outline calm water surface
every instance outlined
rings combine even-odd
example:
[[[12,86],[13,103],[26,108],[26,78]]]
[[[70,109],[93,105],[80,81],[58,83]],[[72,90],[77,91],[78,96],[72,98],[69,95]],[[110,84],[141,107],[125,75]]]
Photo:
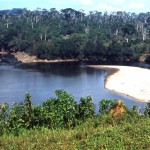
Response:
[[[41,104],[45,100],[51,97],[55,97],[55,90],[60,89],[65,90],[74,96],[76,101],[79,102],[80,97],[82,96],[84,97],[89,95],[93,98],[93,102],[97,105],[100,100],[105,98],[114,100],[115,99],[120,99],[124,100],[126,104],[130,107],[134,105],[137,105],[144,108],[145,104],[144,103],[138,102],[132,98],[110,91],[104,88],[104,79],[107,72],[103,70],[94,69],[86,67],[84,63],[58,63],[48,64],[26,65],[17,66],[8,64],[0,63],[0,102],[6,102],[10,104],[13,102],[19,102],[24,100],[24,96],[26,92],[30,92],[34,104]],[[132,64],[135,65],[141,65],[142,68],[146,66],[141,64]],[[101,64],[98,61],[97,64]],[[94,62],[89,64],[95,64]]]

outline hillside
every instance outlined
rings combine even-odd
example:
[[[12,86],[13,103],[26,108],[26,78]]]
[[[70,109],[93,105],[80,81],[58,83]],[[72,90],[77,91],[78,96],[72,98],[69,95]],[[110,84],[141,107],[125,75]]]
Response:
[[[0,49],[5,50],[9,52],[24,52],[29,54],[35,56],[40,59],[46,59],[50,60],[55,59],[95,59],[118,60],[138,60],[142,54],[149,53],[150,49],[150,12],[137,14],[118,11],[111,14],[99,12],[100,11],[92,11],[87,14],[83,13],[85,12],[75,10],[71,8],[61,9],[63,10],[59,11],[54,8],[49,10],[43,9],[39,9],[32,11],[25,9],[15,9],[10,10],[0,10]]]

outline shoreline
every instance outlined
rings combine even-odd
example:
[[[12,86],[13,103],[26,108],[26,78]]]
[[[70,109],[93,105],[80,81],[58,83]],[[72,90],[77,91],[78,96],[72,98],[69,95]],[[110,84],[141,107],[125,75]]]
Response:
[[[44,59],[38,59],[37,57],[32,55],[33,56],[31,56],[24,52],[16,52],[18,53],[14,53],[10,54],[12,55],[18,60],[16,61],[20,61],[22,63],[28,63],[26,64],[35,63],[58,63],[61,62],[59,63],[64,62],[78,62],[82,60],[76,59],[56,59],[52,60]],[[88,59],[84,59],[81,61],[90,61]]]
[[[11,55],[17,59],[17,61],[22,63],[25,64],[41,63],[54,63],[69,62],[78,62],[83,61],[83,62],[98,61],[104,61],[105,63],[106,59],[95,59],[97,58],[93,59],[86,58],[82,59],[76,59],[70,58],[72,59],[68,58],[70,59],[49,59],[51,60],[47,59],[42,59],[36,58],[38,57],[34,55],[30,55],[24,52],[19,52],[15,53],[11,53]]]
[[[2,55],[5,55],[9,53],[5,51],[0,51],[1,56]]]
[[[114,91],[121,94],[128,96],[129,96],[140,102],[142,102],[147,103],[150,99],[150,82],[149,78],[150,74],[150,70],[148,69],[136,67],[124,66],[103,65],[89,65],[87,66],[93,68],[98,69],[102,69],[107,71],[107,74],[104,81],[104,87],[109,90]]]
[[[129,96],[133,98],[138,101],[147,103],[150,99],[150,82],[149,78],[150,74],[150,70],[148,69],[136,67],[123,66],[103,65],[86,65],[89,67],[97,69],[102,69],[107,71],[107,74],[104,81],[104,88],[108,89],[109,90]],[[18,52],[16,53],[11,53],[17,60],[17,61],[22,63],[23,64],[45,63],[51,63],[70,62],[78,62],[82,60],[72,59],[68,59],[64,60],[60,59],[55,60],[39,59],[35,56],[31,56],[23,52]],[[85,59],[81,61],[90,61]]]

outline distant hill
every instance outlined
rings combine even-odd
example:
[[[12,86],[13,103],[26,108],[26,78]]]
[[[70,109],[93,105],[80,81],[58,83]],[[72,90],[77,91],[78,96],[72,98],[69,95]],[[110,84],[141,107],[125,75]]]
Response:
[[[111,14],[99,12],[100,11],[90,11],[87,15],[82,11],[78,11],[71,8],[62,9],[61,11],[56,10],[54,7],[49,10],[39,8],[33,11],[28,10],[24,8],[15,8],[11,10],[0,10],[0,49],[5,49],[6,51],[13,52],[21,51],[34,55],[41,59],[90,59],[133,60],[138,60],[142,54],[146,53],[150,51],[150,12],[137,14],[118,11]]]

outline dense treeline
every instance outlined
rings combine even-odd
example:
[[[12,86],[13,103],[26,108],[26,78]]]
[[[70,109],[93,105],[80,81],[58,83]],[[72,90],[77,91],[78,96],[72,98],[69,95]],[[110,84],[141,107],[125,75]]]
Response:
[[[42,103],[42,105],[39,105],[33,106],[32,103],[31,95],[28,93],[26,93],[24,102],[18,103],[14,103],[11,107],[6,103],[0,104],[0,135],[4,134],[5,133],[12,133],[15,135],[19,135],[19,134],[22,130],[23,129],[32,129],[37,128],[46,127],[50,129],[71,128],[73,128],[79,125],[84,122],[89,118],[92,118],[97,116],[98,114],[95,113],[95,107],[93,103],[92,98],[89,96],[85,97],[87,98],[81,97],[81,98],[79,103],[75,102],[74,97],[65,91],[61,90],[56,90],[56,98],[50,98]],[[148,103],[148,104],[144,111],[144,115],[141,111],[137,106],[133,106],[132,110],[128,110],[128,109],[124,104],[122,101],[116,101],[106,100],[104,99],[99,102],[99,109],[100,115],[108,115],[119,118],[122,116],[131,116],[135,115],[139,116],[150,117],[150,103]]]
[[[69,58],[82,59],[97,59],[134,60],[138,59],[141,54],[145,53],[149,53],[150,49],[150,12],[140,14],[121,12],[121,11],[108,14],[107,12],[103,13],[97,11],[89,12],[89,14],[85,14],[83,10],[78,11],[70,8],[63,9],[59,11],[54,8],[49,10],[37,8],[39,9],[32,11],[24,9],[0,10],[0,48],[9,51],[24,51],[30,54],[36,55],[38,58],[49,59],[65,59]]]

